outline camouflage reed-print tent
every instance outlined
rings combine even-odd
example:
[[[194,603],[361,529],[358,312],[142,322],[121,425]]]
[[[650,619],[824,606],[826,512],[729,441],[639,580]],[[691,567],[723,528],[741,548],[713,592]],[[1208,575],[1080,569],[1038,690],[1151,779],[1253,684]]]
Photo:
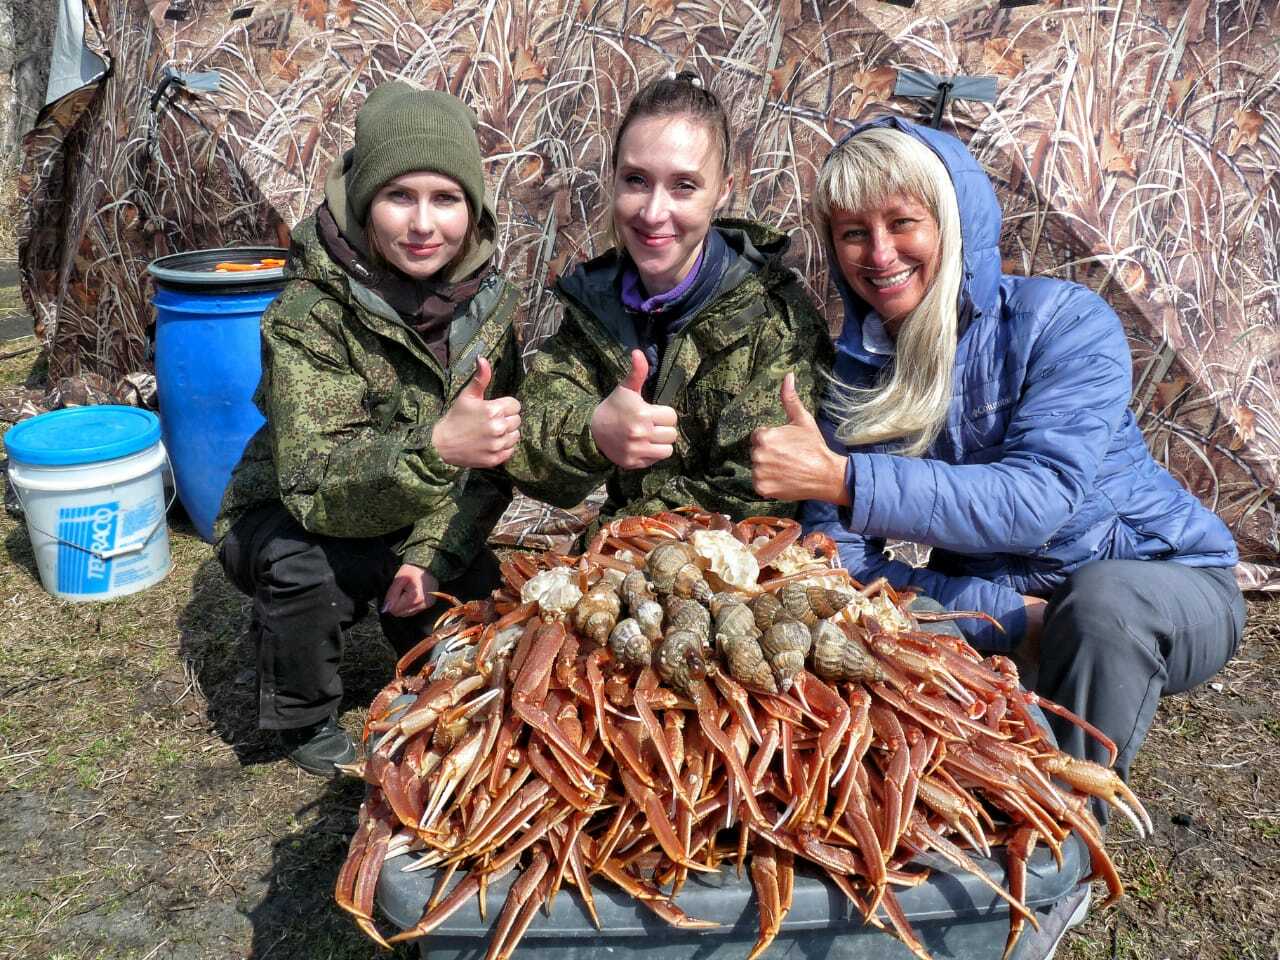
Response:
[[[658,72],[688,67],[700,72],[725,100],[735,125],[735,210],[794,230],[793,259],[818,301],[832,303],[821,250],[805,206],[820,158],[855,119],[887,111],[927,116],[933,105],[892,96],[899,69],[998,78],[996,103],[954,101],[942,118],[988,166],[1005,206],[1006,270],[1073,278],[1099,291],[1125,318],[1134,357],[1135,407],[1155,455],[1231,525],[1246,559],[1241,578],[1280,587],[1280,404],[1277,391],[1280,356],[1280,14],[1272,1],[1227,0],[1004,3],[920,0],[910,10],[880,2],[699,0],[142,0],[86,0],[89,46],[111,64],[107,77],[50,105],[28,141],[21,261],[25,289],[49,353],[51,382],[84,393],[86,381],[110,396],[127,375],[133,392],[149,368],[151,311],[144,265],[159,254],[204,247],[284,241],[289,227],[318,204],[328,164],[348,146],[353,116],[370,89],[393,77],[456,92],[475,108],[501,223],[504,268],[528,290],[522,316],[525,348],[532,351],[558,320],[546,281],[600,249],[611,132],[632,92]],[[572,530],[577,519],[522,503],[503,526],[508,540]],[[169,71],[218,73],[218,89],[203,94],[163,80]]]

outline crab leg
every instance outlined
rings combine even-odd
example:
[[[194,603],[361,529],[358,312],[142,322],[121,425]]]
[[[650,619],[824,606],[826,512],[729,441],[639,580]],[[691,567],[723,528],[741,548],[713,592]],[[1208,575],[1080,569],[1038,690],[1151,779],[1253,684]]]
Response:
[[[1015,831],[1012,838],[1006,843],[1006,871],[1009,887],[1009,897],[1020,902],[1025,901],[1026,864],[1034,851],[1036,840],[1036,831],[1023,826]],[[1010,912],[1010,928],[1002,960],[1008,960],[1012,953],[1022,932],[1024,920],[1022,912]],[[1036,920],[1032,914],[1031,921],[1038,927]]]
[[[772,943],[780,929],[784,914],[781,902],[776,846],[763,838],[757,837],[753,845],[750,871],[752,884],[756,895],[760,935],[746,960],[755,960]]]
[[[530,862],[510,889],[506,902],[495,926],[486,960],[506,960],[514,950],[532,920],[535,911],[545,897],[546,889],[544,881],[549,865],[548,859],[541,846],[533,848]]]
[[[520,667],[512,692],[511,701],[513,711],[540,735],[558,748],[568,759],[588,773],[604,778],[604,774],[594,766],[566,736],[542,707],[557,654],[565,636],[564,623],[554,622],[542,626],[538,631],[524,663]]]
[[[685,794],[678,770],[661,724],[652,710],[649,703],[655,696],[660,683],[657,675],[652,668],[645,667],[641,671],[636,685],[633,706],[651,741],[669,780],[670,786],[680,800],[687,805],[692,805],[691,799]]]
[[[620,887],[672,926],[684,929],[701,930],[719,927],[718,923],[689,917],[685,912],[672,902],[655,887],[630,875],[619,866],[616,860],[606,859],[597,868],[600,873]]]
[[[353,916],[361,930],[381,946],[388,947],[388,941],[382,937],[371,918],[377,880],[379,876],[391,835],[391,829],[384,819],[378,818],[367,821],[368,829],[362,839],[359,834],[353,839],[352,849],[363,851],[354,870],[348,871],[345,865],[339,876],[336,891],[339,906]]]
[[[586,856],[584,849],[586,839],[583,835],[579,834],[569,849],[567,855],[569,868],[571,872],[573,882],[581,895],[594,925],[599,929],[603,929],[595,904],[586,867]]]

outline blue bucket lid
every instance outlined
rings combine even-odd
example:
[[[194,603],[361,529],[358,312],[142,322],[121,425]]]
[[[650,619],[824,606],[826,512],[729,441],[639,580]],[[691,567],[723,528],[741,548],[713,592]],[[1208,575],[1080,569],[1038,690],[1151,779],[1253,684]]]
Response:
[[[150,411],[123,405],[97,405],[59,409],[19,422],[4,434],[4,444],[12,460],[32,465],[77,465],[120,458],[145,450],[160,440],[160,419]]]

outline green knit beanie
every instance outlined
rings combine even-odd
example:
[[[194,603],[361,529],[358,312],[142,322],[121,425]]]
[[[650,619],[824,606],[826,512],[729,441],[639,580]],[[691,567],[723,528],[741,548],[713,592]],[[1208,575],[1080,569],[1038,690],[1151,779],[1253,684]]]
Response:
[[[348,204],[362,226],[366,224],[369,207],[380,188],[390,180],[408,172],[431,171],[451,177],[460,184],[468,200],[473,217],[478,217],[484,205],[484,181],[482,159],[475,134],[476,118],[464,102],[447,92],[419,90],[399,80],[382,84],[369,95],[356,118],[353,158],[347,177]]]

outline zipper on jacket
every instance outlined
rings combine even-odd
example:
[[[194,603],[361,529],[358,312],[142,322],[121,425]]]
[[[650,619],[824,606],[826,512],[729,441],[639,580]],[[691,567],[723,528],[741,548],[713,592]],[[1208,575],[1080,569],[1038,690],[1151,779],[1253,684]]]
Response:
[[[445,385],[446,407],[454,397],[455,392],[454,377],[454,362],[451,361],[445,375]],[[483,340],[481,333],[489,323],[487,319],[480,323],[475,334],[466,344],[458,359],[464,358],[471,353],[476,343]],[[478,360],[479,356],[483,351],[477,351],[474,360]],[[496,347],[497,343],[501,342],[501,336],[492,346]],[[485,357],[492,362],[494,358]],[[475,366],[473,361],[473,375]]]
[[[475,332],[459,353],[459,360],[463,359],[473,352],[473,349],[478,342],[483,342],[489,345],[495,352],[502,341],[504,330],[499,330],[495,341],[491,345],[482,335],[491,324],[494,318],[499,316],[508,299],[516,295],[515,287],[504,280],[500,279],[494,282],[502,283],[502,291],[491,313],[477,324]],[[452,399],[453,389],[453,362],[451,361],[447,373],[446,396]],[[493,364],[497,359],[497,355],[485,355]],[[475,359],[479,358],[481,351],[475,351]],[[514,306],[509,313],[514,316],[515,310]],[[474,376],[474,361],[472,374],[467,377]],[[474,296],[469,304],[474,302]]]
[[[695,316],[685,327],[681,329],[667,345],[655,380],[653,394],[655,402],[662,394],[674,362],[674,358],[678,351],[678,343],[689,328],[699,318]]]

